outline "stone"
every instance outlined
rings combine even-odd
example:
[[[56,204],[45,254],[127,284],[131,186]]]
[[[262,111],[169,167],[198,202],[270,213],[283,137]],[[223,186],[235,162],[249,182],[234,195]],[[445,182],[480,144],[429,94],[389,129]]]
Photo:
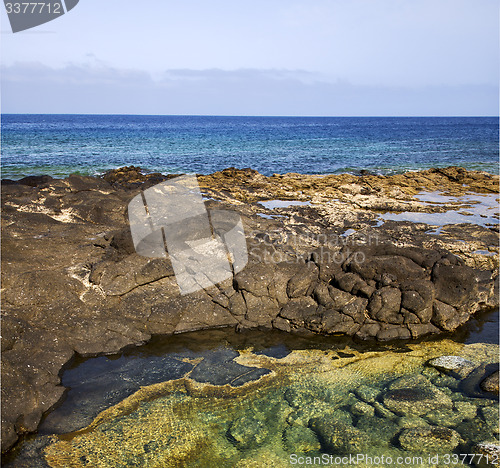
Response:
[[[473,447],[471,452],[478,455],[482,455],[482,457],[476,456],[475,455],[476,465],[479,468],[500,468],[500,442],[497,440],[493,440],[491,441],[483,441],[478,443]]]
[[[385,281],[383,286],[387,286],[393,282],[397,283],[401,283],[409,279],[416,280],[425,278],[425,270],[411,259],[400,255],[391,254],[397,252],[384,252],[380,251],[362,263],[350,262],[347,266],[350,270],[358,274],[365,280],[374,280],[378,282],[382,282],[384,276]]]
[[[408,324],[407,326],[410,332],[413,339],[417,339],[429,335],[441,333],[440,329],[431,323],[427,323],[423,324]]]
[[[360,416],[373,417],[375,412],[375,411],[374,407],[364,402],[358,401],[358,402],[351,406],[351,413],[357,416],[362,417]]]
[[[325,333],[332,334],[336,333],[341,334],[349,335],[350,336],[355,334],[360,328],[360,324],[355,322],[350,316],[333,310],[324,310],[321,319],[321,325],[320,330]]]
[[[287,287],[287,293],[290,298],[295,298],[307,295],[311,293],[314,288],[315,283],[318,277],[319,273],[317,266],[309,263],[307,267],[302,271],[293,276],[289,281]]]
[[[400,417],[398,420],[398,425],[402,428],[420,428],[425,427],[425,428],[429,427],[429,423],[424,420],[423,418],[419,417]]]
[[[478,287],[476,278],[473,271],[470,267],[463,265],[447,265],[443,262],[439,262],[433,267],[432,274],[432,280],[436,289],[436,298],[440,301],[454,307],[458,307],[466,303],[477,294]]]
[[[347,424],[352,425],[353,421],[352,415],[346,411],[339,409],[334,409],[337,407],[326,401],[316,399],[303,406],[298,407],[287,416],[287,423],[292,426],[300,425],[308,428],[309,422],[312,418],[321,417],[327,415],[331,418]]]
[[[385,323],[398,324],[402,324],[404,319],[402,314],[400,314],[401,298],[401,292],[399,289],[391,287],[384,287],[373,294],[368,305],[368,310],[371,318]]]
[[[440,356],[440,357],[429,360],[427,364],[439,370],[450,373],[458,378],[464,378],[468,376],[477,366],[476,364],[470,361],[459,356]]]
[[[273,320],[272,324],[273,328],[286,332],[290,332],[291,330],[290,322],[287,320],[281,317],[277,317]]]
[[[391,411],[387,408],[381,403],[377,401],[373,402],[373,406],[375,409],[375,411],[378,416],[392,420],[396,420],[397,416]]]
[[[466,420],[457,425],[454,429],[461,434],[462,438],[470,443],[478,443],[484,440],[489,439],[494,439],[495,437],[490,427],[482,418],[476,418],[472,420]]]
[[[362,324],[365,320],[365,313],[366,307],[368,303],[368,299],[356,297],[353,301],[351,301],[347,304],[341,308],[341,313],[351,318],[355,323]]]
[[[335,276],[336,283],[341,290],[350,294],[357,283],[358,284],[361,280],[359,276],[353,273],[340,273]]]
[[[356,428],[368,434],[371,438],[371,444],[379,446],[390,447],[393,439],[400,430],[400,428],[396,422],[389,419],[370,416],[362,416],[357,420]]]
[[[428,413],[423,416],[428,422],[434,425],[439,426],[453,427],[459,423],[464,419],[461,413],[452,409],[435,409]]]
[[[359,387],[354,390],[355,394],[362,400],[367,403],[374,403],[380,394],[380,390],[369,386],[367,385],[360,385]]]
[[[309,428],[301,426],[293,426],[291,427],[287,427],[283,433],[283,437],[285,448],[289,453],[303,453],[320,450],[321,446],[315,433]]]
[[[335,454],[339,453],[344,454],[361,452],[368,447],[370,440],[369,436],[362,431],[340,421],[333,419],[327,416],[312,419],[309,424],[311,429],[315,432],[320,441],[322,446],[330,453]]]
[[[321,305],[326,306],[330,305],[333,301],[328,288],[327,284],[323,282],[319,282],[316,286],[313,294],[316,301]]]
[[[295,325],[299,326],[303,326],[307,318],[315,313],[319,305],[310,297],[301,297],[299,298],[291,299],[286,306],[281,309],[279,316],[286,319]]]
[[[264,264],[251,264],[234,276],[235,286],[236,290],[243,290],[253,294],[255,296],[260,297],[269,295],[268,287],[273,277],[273,269],[270,265]]]
[[[314,388],[308,387],[291,386],[285,390],[284,395],[285,399],[291,407],[296,408],[301,408],[306,406],[315,400],[319,397],[318,391]]]
[[[441,388],[442,392],[446,388],[456,391],[459,387],[459,382],[457,379],[450,375],[440,375],[433,377],[431,380],[434,385]]]
[[[232,422],[228,430],[228,439],[241,449],[253,449],[263,445],[268,436],[268,431],[265,422],[250,416],[245,416]]]
[[[440,301],[436,300],[433,305],[433,310],[432,323],[438,327],[445,331],[452,331],[462,324],[462,323],[456,309],[452,306]]]
[[[403,377],[391,383],[388,389],[384,392],[382,397],[385,407],[393,412],[402,416],[420,416],[438,409],[452,409],[452,402],[451,398],[431,384],[422,374],[409,377]]]
[[[499,371],[497,370],[492,374],[487,377],[483,380],[481,382],[480,386],[483,391],[493,393],[497,395],[499,394]]]
[[[433,283],[425,280],[416,280],[418,281],[413,281],[408,284],[403,284],[402,300],[401,305],[406,309],[414,313],[422,323],[426,323],[430,321],[432,314],[432,304],[434,300],[435,292]]]
[[[346,292],[329,285],[328,290],[331,298],[333,302],[332,308],[338,310],[339,310],[351,301],[354,297],[350,294]]]
[[[411,339],[411,334],[408,328],[399,326],[394,324],[381,324],[376,336],[378,341],[388,341],[400,339]]]
[[[260,326],[268,326],[277,316],[280,310],[276,301],[269,297],[265,296],[260,297],[256,296],[249,292],[243,290],[243,295],[247,310],[245,317],[248,321],[252,322]]]
[[[12,447],[18,431],[35,430],[41,415],[60,400],[65,390],[59,383],[60,372],[76,352],[85,355],[119,352],[123,347],[141,345],[155,335],[222,327],[247,328],[272,328],[292,333],[345,334],[364,340],[416,339],[427,334],[453,331],[476,311],[499,303],[495,286],[498,257],[467,253],[455,240],[462,239],[479,248],[497,243],[495,231],[471,225],[449,226],[437,245],[419,224],[388,222],[377,229],[377,239],[371,237],[368,225],[373,223],[376,209],[429,211],[429,207],[410,200],[419,190],[451,190],[455,195],[475,191],[498,193],[498,177],[452,168],[383,177],[374,175],[337,175],[315,176],[287,174],[269,178],[250,169],[240,170],[233,168],[197,178],[204,193],[215,198],[206,202],[210,210],[231,206],[241,218],[248,236],[249,262],[244,269],[217,286],[181,297],[169,258],[147,258],[136,255],[127,218],[127,205],[134,195],[174,175],[148,174],[136,166],[111,170],[102,177],[71,176],[63,180],[37,176],[17,182],[2,182],[2,386],[3,396],[2,450]],[[267,219],[256,216],[256,202],[266,199],[314,200],[311,205],[282,209],[288,219]],[[477,391],[478,384],[493,372],[485,368],[485,373],[463,385],[465,394],[489,396]],[[377,417],[396,418],[379,400],[372,403]],[[337,407],[323,401],[314,410],[332,413]],[[355,194],[350,198],[337,187],[352,184]],[[340,239],[338,233],[352,227],[357,234]],[[477,418],[488,436],[491,432],[482,419]],[[400,187],[392,199],[389,194],[394,186]],[[395,246],[392,239],[400,239],[402,247]],[[371,298],[374,316],[368,316]],[[459,252],[463,261],[451,253]]]
[[[482,407],[479,412],[481,416],[490,427],[493,433],[497,433],[498,435],[500,422],[499,415],[499,411],[498,404],[486,407]]]
[[[366,340],[375,338],[380,330],[381,329],[381,325],[377,323],[364,323],[356,333],[355,336],[360,339],[362,340]]]
[[[460,435],[455,431],[449,428],[437,427],[422,428],[414,428],[404,429],[399,436],[399,442],[402,448],[409,451],[423,453],[432,453],[437,451],[442,452],[449,452],[458,446],[460,439]]]
[[[477,413],[477,409],[475,405],[466,401],[453,401],[453,407],[460,415],[463,420],[467,420],[476,418]]]

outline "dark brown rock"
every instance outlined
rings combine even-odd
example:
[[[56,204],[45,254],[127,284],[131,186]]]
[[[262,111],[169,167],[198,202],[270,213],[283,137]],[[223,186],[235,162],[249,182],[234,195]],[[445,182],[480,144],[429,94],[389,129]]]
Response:
[[[447,304],[440,301],[436,300],[433,306],[433,312],[432,323],[444,330],[449,331],[456,329],[461,323],[461,321],[456,309],[450,305]]]
[[[486,391],[487,392],[493,393],[498,395],[499,393],[499,371],[497,370],[492,374],[487,377],[482,381],[480,385],[482,390]]]
[[[439,262],[433,267],[432,276],[436,291],[436,298],[441,301],[454,307],[458,307],[470,301],[477,293],[477,279],[472,268],[462,265],[452,265]]]
[[[318,277],[319,271],[316,265],[309,263],[303,270],[292,277],[289,281],[287,287],[287,293],[290,298],[295,298],[311,294],[314,289],[316,282]]]
[[[318,305],[312,298],[308,297],[301,297],[299,298],[295,298],[290,300],[286,306],[282,308],[279,314],[281,317],[286,319],[290,322],[297,326],[303,326],[307,318],[315,313],[318,307]]]
[[[404,320],[404,316],[400,313],[401,301],[401,291],[396,288],[387,286],[376,291],[371,298],[368,306],[368,310],[371,318],[385,323],[402,324]]]
[[[19,183],[2,184],[2,367],[2,449],[10,448],[19,433],[35,430],[43,413],[59,401],[65,389],[60,385],[60,371],[76,352],[86,356],[102,353],[116,353],[126,346],[143,344],[153,335],[229,326],[239,330],[261,326],[296,333],[347,334],[362,339],[386,340],[416,338],[432,333],[453,331],[479,309],[498,302],[498,291],[495,287],[496,266],[491,255],[482,266],[484,273],[466,266],[462,260],[442,249],[451,245],[439,235],[439,245],[425,233],[425,225],[389,222],[376,231],[377,239],[356,243],[374,220],[373,207],[380,206],[401,211],[416,207],[408,200],[426,184],[428,190],[447,189],[458,195],[472,189],[494,193],[499,179],[468,171],[431,171],[386,177],[367,175],[357,177],[347,174],[319,177],[294,174],[265,177],[255,171],[234,168],[198,178],[203,191],[221,201],[210,200],[210,209],[234,209],[242,219],[248,238],[249,263],[242,271],[216,286],[181,297],[169,258],[144,258],[136,254],[127,220],[127,203],[143,189],[172,177],[159,174],[146,174],[135,166],[109,171],[102,179],[75,175],[60,180],[47,177],[27,178]],[[260,205],[239,203],[269,199],[310,199],[313,195],[348,204],[348,209],[336,214],[321,204],[277,209],[284,218],[266,219],[255,215],[265,209]],[[495,233],[487,228],[460,226],[447,230],[469,242],[484,241],[485,245],[493,245]],[[339,236],[345,229],[356,225],[356,233],[348,237]],[[392,245],[395,238],[406,247]]]

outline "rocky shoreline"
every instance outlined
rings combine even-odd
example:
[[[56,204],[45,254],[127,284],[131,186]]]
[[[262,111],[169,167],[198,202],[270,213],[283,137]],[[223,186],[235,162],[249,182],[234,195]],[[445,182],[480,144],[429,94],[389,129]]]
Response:
[[[180,295],[170,260],[136,255],[127,220],[126,204],[141,191],[172,177],[159,174],[144,174],[136,167],[114,170],[101,177],[71,176],[65,179],[53,179],[47,176],[30,177],[17,181],[2,180],[2,450],[8,450],[21,434],[35,431],[43,414],[60,401],[66,391],[60,384],[60,370],[76,355],[89,356],[104,353],[115,353],[126,346],[143,344],[153,336],[220,327],[233,327],[237,330],[266,327],[299,334],[337,334],[381,341],[419,338],[426,335],[453,332],[478,311],[498,307],[498,225],[465,223],[449,225],[437,236],[428,224],[389,220],[380,224],[379,215],[384,212],[441,213],[459,209],[455,200],[444,204],[422,203],[414,196],[422,192],[442,192],[451,198],[473,193],[497,195],[499,177],[460,168],[434,169],[391,176],[361,175],[304,176],[296,173],[266,177],[252,170],[229,169],[197,178],[209,209],[234,210],[240,215],[247,235],[248,266],[219,285],[184,296]],[[267,204],[274,200],[291,200],[302,204]]]

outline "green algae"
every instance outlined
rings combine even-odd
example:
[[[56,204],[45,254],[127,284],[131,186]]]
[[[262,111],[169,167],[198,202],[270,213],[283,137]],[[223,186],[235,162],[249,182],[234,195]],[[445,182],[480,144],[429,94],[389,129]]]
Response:
[[[429,371],[425,364],[429,359],[445,354],[453,354],[485,363],[498,362],[498,345],[464,345],[448,340],[443,341],[408,345],[409,351],[403,354],[396,351],[362,352],[346,348],[342,358],[336,351],[312,350],[296,350],[281,359],[253,353],[251,349],[242,350],[236,361],[242,365],[270,369],[271,373],[239,387],[219,386],[196,382],[187,377],[142,388],[125,400],[103,412],[88,427],[75,433],[62,435],[45,449],[45,459],[52,468],[65,467],[279,467],[290,466],[291,455],[314,458],[326,456],[338,457],[360,453],[374,457],[385,455],[393,458],[423,455],[423,466],[439,466],[424,457],[429,453],[450,453],[459,442],[464,449],[479,441],[499,437],[491,415],[498,414],[498,406],[494,401],[467,397],[456,389],[444,386],[442,375]],[[414,397],[422,381],[437,390],[431,380],[442,383],[438,392],[446,391],[446,402],[452,402],[443,414],[436,412],[433,405],[430,414],[395,414],[384,406],[382,395],[399,385],[397,380],[416,383],[405,386]],[[409,451],[407,440],[416,434],[421,446]],[[443,434],[450,437],[441,444],[439,436]],[[356,466],[377,466],[372,463],[361,463]],[[426,398],[425,392],[417,398]]]

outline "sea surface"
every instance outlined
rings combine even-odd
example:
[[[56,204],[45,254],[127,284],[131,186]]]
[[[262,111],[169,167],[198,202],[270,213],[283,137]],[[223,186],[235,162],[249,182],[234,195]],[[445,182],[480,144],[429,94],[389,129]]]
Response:
[[[148,171],[167,173],[210,173],[229,167],[251,167],[266,175],[291,172],[318,174],[369,171],[385,174],[453,165],[496,173],[499,169],[499,122],[497,117],[344,118],[340,117],[248,117],[96,115],[1,115],[2,177],[16,179],[29,175],[48,174],[59,178],[74,173],[93,175],[124,165],[136,165]]]

